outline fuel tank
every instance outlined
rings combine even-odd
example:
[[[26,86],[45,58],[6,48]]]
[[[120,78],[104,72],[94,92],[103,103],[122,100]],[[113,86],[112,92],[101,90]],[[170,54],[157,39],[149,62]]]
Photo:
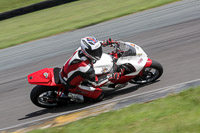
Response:
[[[111,56],[107,54],[103,53],[101,59],[97,61],[94,65],[95,73],[97,75],[106,74],[104,73],[109,73],[111,70],[113,66],[113,60]]]

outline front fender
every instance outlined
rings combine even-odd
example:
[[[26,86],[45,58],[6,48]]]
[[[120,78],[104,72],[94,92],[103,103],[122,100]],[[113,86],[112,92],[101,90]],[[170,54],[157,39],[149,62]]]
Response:
[[[144,67],[144,68],[149,67],[151,66],[152,62],[152,61],[149,57],[148,59]]]
[[[140,71],[139,75],[142,76],[143,74],[143,72],[144,68],[150,67],[152,65],[152,61],[149,57],[143,69]]]

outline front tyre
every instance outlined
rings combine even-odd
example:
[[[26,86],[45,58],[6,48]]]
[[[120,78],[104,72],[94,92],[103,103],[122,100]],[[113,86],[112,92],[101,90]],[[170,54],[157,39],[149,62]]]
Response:
[[[52,108],[58,106],[58,102],[56,98],[57,96],[57,89],[58,91],[57,87],[45,86],[38,85],[34,87],[31,92],[30,97],[30,98],[34,105],[35,104],[37,106],[45,108]]]
[[[135,84],[144,84],[156,81],[159,77],[160,78],[163,73],[163,68],[161,64],[155,61],[152,61],[152,62],[151,66],[143,69],[143,71],[142,76],[138,76],[130,81],[128,82]]]

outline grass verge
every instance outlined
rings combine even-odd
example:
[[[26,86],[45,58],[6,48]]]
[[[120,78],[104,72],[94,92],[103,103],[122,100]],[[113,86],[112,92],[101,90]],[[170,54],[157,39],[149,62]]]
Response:
[[[53,35],[64,32],[69,31],[91,25],[105,21],[114,18],[133,13],[137,12],[162,5],[179,0],[119,0],[80,0],[48,9],[43,10],[28,14],[13,18],[2,21],[0,21],[0,28],[1,26],[0,35],[0,49],[4,48],[29,41]]]
[[[19,8],[33,4],[43,1],[45,0],[0,0],[0,13],[11,10]]]
[[[147,103],[139,104],[135,104],[123,109],[109,112],[101,114],[95,117],[89,117],[69,124],[64,126],[56,127],[47,129],[39,130],[35,130],[28,133],[90,133],[134,133],[191,133],[195,133],[200,132],[200,95],[199,97],[200,91],[200,87],[196,88],[192,88],[179,94],[173,95]]]

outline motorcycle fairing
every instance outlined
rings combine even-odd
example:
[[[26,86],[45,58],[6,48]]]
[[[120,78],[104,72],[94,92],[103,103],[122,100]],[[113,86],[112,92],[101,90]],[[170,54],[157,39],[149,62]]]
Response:
[[[131,55],[130,56],[126,54],[126,56],[121,55],[123,56],[122,57],[118,59],[117,63],[115,64],[119,65],[127,63],[129,63],[135,67],[136,71],[126,75],[127,76],[131,76],[138,75],[140,72],[144,67],[145,66],[148,59],[147,55],[140,46],[139,46],[135,44],[134,45],[130,43],[126,43],[125,45],[127,45],[128,50],[131,51],[132,51],[132,53],[136,52],[135,56]]]
[[[54,68],[45,68],[43,69],[42,69],[33,73],[29,74],[28,77],[28,82],[31,84],[43,85],[54,86],[59,86],[55,83],[54,76]]]
[[[147,55],[140,46],[139,46],[135,44],[129,43],[128,42],[123,45],[125,45],[125,49],[123,49],[124,51],[123,55],[119,58],[118,59],[116,63],[119,66],[125,64],[129,64],[133,66],[136,69],[131,73],[129,73],[121,77],[118,81],[114,82],[108,82],[107,85],[114,83],[124,83],[138,75],[142,71],[144,67],[149,67],[147,66],[151,65],[151,61],[152,60],[148,59]],[[101,59],[94,64],[95,72],[96,75],[109,73],[112,70],[113,66],[113,60],[111,56],[111,55],[103,53]]]

